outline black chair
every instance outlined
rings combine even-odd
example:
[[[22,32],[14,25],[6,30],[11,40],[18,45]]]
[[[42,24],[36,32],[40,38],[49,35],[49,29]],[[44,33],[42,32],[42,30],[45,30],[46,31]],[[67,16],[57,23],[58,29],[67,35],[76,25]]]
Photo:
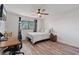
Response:
[[[20,45],[16,45],[12,47],[11,48],[9,54],[10,55],[22,54],[25,55],[23,54],[25,53],[21,52],[20,51],[22,47],[22,44],[18,44]]]
[[[21,52],[20,51],[22,47],[22,37],[20,33],[19,34],[18,39],[20,42],[20,44],[16,45],[12,47],[11,47],[9,55],[23,54],[24,56],[24,54],[25,53]]]

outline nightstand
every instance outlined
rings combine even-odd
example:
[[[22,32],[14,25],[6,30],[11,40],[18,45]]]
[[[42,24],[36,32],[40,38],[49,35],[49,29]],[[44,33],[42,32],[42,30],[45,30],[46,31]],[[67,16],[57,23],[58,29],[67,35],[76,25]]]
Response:
[[[50,36],[50,40],[54,42],[57,42],[57,35],[53,35],[51,32]]]

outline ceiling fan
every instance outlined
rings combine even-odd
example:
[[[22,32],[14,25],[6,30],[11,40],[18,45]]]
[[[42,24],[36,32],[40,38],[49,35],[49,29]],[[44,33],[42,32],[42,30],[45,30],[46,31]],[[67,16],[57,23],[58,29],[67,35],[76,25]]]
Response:
[[[39,9],[37,10],[37,14],[40,18],[42,15],[50,15],[48,13],[44,13],[45,9]]]

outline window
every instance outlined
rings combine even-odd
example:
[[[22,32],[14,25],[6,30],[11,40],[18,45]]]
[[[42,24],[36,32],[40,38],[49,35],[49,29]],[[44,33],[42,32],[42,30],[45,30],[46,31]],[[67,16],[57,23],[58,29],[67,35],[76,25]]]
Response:
[[[28,21],[22,20],[21,23],[21,28],[25,30],[29,30],[28,29],[32,30],[33,29],[34,31],[35,26],[35,22],[33,21]]]
[[[24,29],[28,29],[28,21],[21,21],[21,28]]]
[[[29,27],[28,25],[29,29],[34,29],[35,27],[35,22],[33,21],[28,21],[28,23]]]

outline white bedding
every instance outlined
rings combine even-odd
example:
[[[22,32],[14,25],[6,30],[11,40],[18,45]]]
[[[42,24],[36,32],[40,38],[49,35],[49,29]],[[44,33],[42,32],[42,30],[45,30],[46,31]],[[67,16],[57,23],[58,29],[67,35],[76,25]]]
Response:
[[[32,33],[28,33],[28,37],[30,38],[32,43],[34,43],[38,41],[44,40],[49,38],[49,33],[43,32],[30,32]]]

